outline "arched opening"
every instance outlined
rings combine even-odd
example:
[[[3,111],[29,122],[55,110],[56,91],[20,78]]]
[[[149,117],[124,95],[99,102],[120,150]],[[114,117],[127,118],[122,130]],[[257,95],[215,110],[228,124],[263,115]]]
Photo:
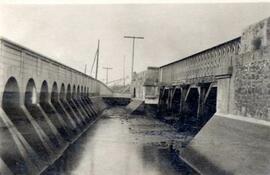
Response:
[[[74,98],[74,102],[77,107],[78,111],[82,114],[83,119],[87,121],[85,122],[89,122],[90,120],[91,115],[90,117],[88,113],[85,109],[84,107],[84,103],[83,105],[81,95],[82,85],[80,88],[79,84],[77,87],[76,98]]]
[[[66,97],[65,86],[63,82],[61,85],[59,96],[59,98],[58,98],[55,97],[57,91],[58,92],[57,84],[55,83],[53,86],[52,94],[51,98],[52,104],[57,112],[58,112],[63,119],[66,125],[66,126],[62,124],[61,127],[57,127],[57,128],[62,136],[62,137],[68,141],[71,141],[72,137],[74,137],[76,132],[76,125],[74,120],[69,117],[65,110],[66,103],[65,102]],[[53,95],[54,93],[55,95]],[[56,100],[57,99],[59,100]]]
[[[80,86],[77,86],[77,94],[76,95],[78,99],[80,96]]]
[[[49,154],[47,150],[36,131],[31,122],[27,116],[26,112],[25,114],[20,104],[20,93],[18,85],[16,79],[12,77],[8,81],[5,86],[2,102],[2,107],[5,112],[16,128],[35,151],[39,156],[40,157],[31,156],[34,160],[35,161],[40,163],[49,161]],[[26,101],[32,101],[27,99]],[[8,145],[11,146],[13,145]]]
[[[87,97],[89,97],[90,96],[89,91],[89,87],[87,87]]]
[[[51,99],[49,101],[49,94],[48,87],[48,83],[44,80],[41,86],[40,95],[40,105],[41,107],[48,117],[53,125],[57,128],[58,127],[61,125],[57,117],[57,115],[53,108],[49,102]],[[60,144],[48,121],[47,122],[43,116],[43,118],[42,120],[40,119],[41,126],[46,133],[55,148],[61,147],[60,146]],[[53,98],[55,98],[54,96]]]
[[[65,112],[61,106],[60,102],[60,98],[63,98],[63,95],[65,93],[60,91],[60,94],[58,91],[58,87],[56,82],[54,82],[53,85],[51,95],[51,101],[53,106],[58,114],[64,119],[62,120],[66,123],[60,122],[56,116],[54,120],[54,125],[57,129],[60,134],[65,140],[69,141],[70,139],[70,133],[67,128],[68,127],[70,127],[70,123],[65,113]],[[64,86],[61,86],[61,90],[63,91]],[[62,97],[59,96],[61,96],[62,94]]]
[[[26,106],[29,105],[37,104],[37,93],[35,84],[33,79],[30,79],[27,84],[25,95],[25,104]]]
[[[84,92],[83,86],[81,86],[80,96],[83,96]]]
[[[64,100],[66,96],[65,91],[65,85],[62,83],[60,91],[60,99],[63,100]]]
[[[71,86],[72,85],[68,84],[67,89],[66,99],[69,100],[71,100],[72,97]]]
[[[92,121],[92,119],[95,114],[92,110],[90,106],[89,105],[87,93],[87,88],[82,86],[81,87],[81,96],[79,101],[81,105],[84,109],[88,117],[89,122],[91,119]],[[88,89],[89,91],[89,88]]]
[[[4,123],[1,117],[0,118],[0,126],[1,124],[0,131],[0,146],[1,144],[0,154],[1,158],[9,168],[14,174],[30,174],[28,169],[27,164],[24,160],[16,144],[12,138],[12,136],[8,128]],[[10,117],[11,111],[15,111],[20,110],[19,103],[20,98],[19,95],[19,88],[16,79],[12,77],[8,81],[5,87],[3,95],[2,107],[9,117]]]
[[[87,90],[87,95],[84,99],[85,102],[87,107],[88,107],[91,114],[91,117],[93,117],[97,115],[97,113],[94,108],[92,102],[90,98],[91,93],[90,92],[90,87],[88,87]]]
[[[52,103],[56,103],[59,99],[59,96],[57,84],[55,81],[53,84],[51,95],[51,101]]]
[[[84,92],[83,96],[87,96],[87,91],[85,86],[84,88]]]
[[[40,92],[40,103],[47,103],[49,100],[49,98],[48,85],[46,81],[43,81]]]
[[[79,86],[78,85],[77,90],[78,97],[75,101],[76,104],[81,112],[85,117],[88,123],[91,120],[92,116],[92,114],[88,108],[85,102],[84,95],[83,97],[84,91],[84,89],[82,85],[81,87]]]
[[[70,105],[70,100],[71,102],[72,96],[71,86],[72,85],[68,84],[66,89],[67,89],[65,94],[65,89],[63,84],[62,83],[60,95],[60,100],[64,108],[69,115],[76,124],[78,126],[80,126],[80,122],[79,118],[78,118]],[[78,129],[79,129],[79,127],[75,127]]]
[[[72,94],[72,98],[76,98],[77,93],[75,84],[73,87]]]

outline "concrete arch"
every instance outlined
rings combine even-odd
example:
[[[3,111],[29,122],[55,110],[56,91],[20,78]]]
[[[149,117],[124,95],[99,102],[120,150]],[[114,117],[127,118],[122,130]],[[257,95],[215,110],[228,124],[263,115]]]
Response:
[[[10,107],[19,106],[20,104],[20,92],[17,80],[13,77],[10,77],[7,81],[4,88],[2,99],[2,108],[5,109],[6,107]]]
[[[65,85],[64,83],[61,84],[60,93],[60,99],[63,100],[66,98]]]
[[[80,86],[78,84],[77,89],[76,97],[79,97],[80,95]]]
[[[27,83],[25,93],[24,100],[24,104],[26,105],[30,105],[38,103],[37,92],[36,86],[34,80],[35,79],[30,78]]]
[[[34,150],[40,157],[35,157],[35,159],[41,159],[45,162],[49,160],[49,152],[46,146],[44,146],[43,142],[44,141],[39,138],[41,138],[33,125],[32,121],[30,120],[20,102],[21,98],[20,97],[20,93],[18,84],[15,78],[10,78],[7,83],[5,87],[2,104],[3,109],[16,128],[17,128],[18,132],[20,132],[24,138]],[[34,82],[30,79],[27,84],[28,84],[26,88],[27,89],[31,90],[34,86]],[[31,100],[27,100],[28,96],[25,101],[29,101]]]
[[[89,91],[89,87],[87,87],[87,95],[88,97],[90,92]]]
[[[71,86],[69,83],[67,87],[66,98],[68,100],[70,100],[72,96]]]
[[[51,102],[57,102],[59,98],[58,87],[56,82],[54,82],[52,87],[51,96]]]
[[[11,126],[5,126],[4,121],[3,123],[2,118],[0,118],[1,130],[0,136],[1,136],[0,144],[3,145],[8,145],[6,146],[2,146],[0,151],[1,161],[2,159],[5,163],[10,169],[14,174],[31,174],[30,169],[29,171],[28,163],[26,163],[24,157],[21,153],[18,148],[21,147],[20,144],[16,143],[13,138],[13,134],[9,132],[9,127]],[[13,122],[19,119],[14,114],[17,110],[19,108],[20,102],[19,103],[20,97],[19,88],[17,80],[13,77],[10,77],[7,81],[4,87],[2,100],[2,107],[5,112],[15,125],[16,128],[16,122]],[[23,166],[25,168],[20,168]],[[24,116],[21,117],[24,118]]]
[[[46,80],[45,79],[42,83],[40,91],[40,96],[39,100],[41,103],[46,102],[48,102],[50,98],[48,97],[50,96],[49,93],[49,89],[48,84]]]
[[[83,96],[84,92],[84,89],[82,85],[81,86],[81,90],[79,95],[82,96]]]
[[[82,95],[86,96],[87,94],[86,86],[84,86],[84,94]]]
[[[76,97],[76,93],[77,93],[76,89],[76,85],[73,85],[72,92],[72,96],[73,98]]]

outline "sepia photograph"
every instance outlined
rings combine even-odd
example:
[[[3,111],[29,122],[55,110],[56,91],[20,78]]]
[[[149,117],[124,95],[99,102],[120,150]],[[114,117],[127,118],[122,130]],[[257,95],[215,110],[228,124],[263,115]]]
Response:
[[[0,175],[270,175],[270,1],[212,0],[143,0],[63,0],[59,1],[47,0],[0,0]]]

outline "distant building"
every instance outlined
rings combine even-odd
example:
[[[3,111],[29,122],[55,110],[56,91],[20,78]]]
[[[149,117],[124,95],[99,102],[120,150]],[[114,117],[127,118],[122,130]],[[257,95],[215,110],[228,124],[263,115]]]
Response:
[[[146,103],[151,103],[156,104],[158,103],[159,91],[158,87],[159,79],[159,68],[157,67],[148,67],[147,70],[139,73],[134,72],[133,76],[133,80],[130,87],[130,90],[132,98],[135,98],[146,101],[144,102]]]

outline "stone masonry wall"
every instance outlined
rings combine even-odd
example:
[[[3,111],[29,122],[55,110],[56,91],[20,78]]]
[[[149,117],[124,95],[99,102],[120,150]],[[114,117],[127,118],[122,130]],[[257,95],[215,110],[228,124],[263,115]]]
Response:
[[[255,51],[246,52],[246,53],[239,55],[238,59],[236,60],[234,85],[235,87],[235,113],[238,115],[256,118],[270,121],[270,47],[268,46]]]

